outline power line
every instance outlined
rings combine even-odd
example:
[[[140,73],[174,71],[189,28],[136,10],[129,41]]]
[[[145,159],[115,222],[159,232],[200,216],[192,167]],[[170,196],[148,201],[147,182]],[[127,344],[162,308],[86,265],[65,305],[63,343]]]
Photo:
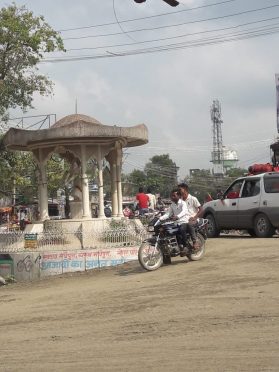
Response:
[[[193,41],[180,43],[176,43],[153,47],[141,49],[128,50],[116,52],[113,53],[107,50],[105,54],[88,55],[86,56],[68,57],[64,57],[50,58],[42,60],[41,63],[50,62],[54,63],[58,62],[77,61],[99,59],[105,58],[120,57],[135,55],[147,54],[161,52],[198,47],[208,46],[215,45],[228,42],[244,40],[258,37],[263,36],[271,35],[279,32],[279,28],[273,28],[268,30],[256,31],[227,35],[213,38],[201,39],[197,41]]]
[[[255,157],[248,159],[244,159],[240,161],[238,161],[238,167],[243,167],[248,166],[256,162],[270,161],[269,155],[268,155],[266,151],[261,154],[259,154]],[[167,166],[166,167],[162,167],[157,172],[156,168],[151,170],[156,174],[160,175],[160,174],[167,178],[169,177],[171,178],[172,173],[167,171],[169,170]],[[131,161],[124,162],[130,165],[131,165],[137,169],[144,171],[147,163],[145,164],[140,163],[135,161],[131,162]],[[264,142],[270,141],[270,139],[265,139],[267,140],[252,141],[246,142],[246,145],[252,144],[256,143],[261,144]],[[161,149],[165,151],[169,151],[171,149],[167,148],[167,149],[162,147]],[[192,152],[196,152],[196,149],[192,148]],[[210,151],[209,147],[206,151]],[[173,149],[177,150],[177,147]],[[143,154],[139,154],[137,155],[141,155]],[[133,155],[135,155],[134,152]],[[153,166],[156,167],[156,165]]]
[[[233,26],[224,27],[215,29],[199,31],[197,32],[183,34],[174,36],[155,39],[153,39],[142,41],[137,41],[133,43],[126,43],[107,45],[92,47],[73,48],[67,49],[67,52],[71,51],[90,50],[103,49],[107,48],[111,48],[141,44],[151,43],[161,41],[163,41],[192,36],[208,33],[218,32],[223,31],[240,28],[241,27],[250,25],[260,23],[266,22],[272,20],[279,19],[279,15],[278,17],[273,17],[259,20],[255,21],[247,22]],[[263,26],[260,27],[262,28],[277,25],[279,24],[277,23],[273,24],[271,24]]]
[[[207,22],[209,21],[223,19],[237,16],[246,14],[253,13],[274,8],[279,7],[279,3],[275,5],[268,6],[260,8],[252,9],[251,9],[244,11],[238,12],[216,17],[206,18],[203,19],[190,21],[173,24],[168,25],[137,29],[135,29],[129,30],[129,33],[133,33],[138,32],[156,30],[161,29],[181,26],[191,24]],[[120,35],[123,32],[117,32],[113,33],[109,33],[96,35],[91,35],[75,37],[65,38],[63,39],[64,41],[69,40],[79,40],[89,38],[103,37]]]
[[[185,147],[173,146],[151,146],[145,147],[143,151],[134,153],[134,151],[130,154],[135,155],[141,156],[148,151],[152,150],[152,152],[160,151],[171,152],[171,151],[180,152],[192,153],[201,152],[210,152],[211,150],[211,144],[207,144],[209,145],[199,146],[189,146]],[[272,139],[262,139],[264,140],[259,140],[243,142],[240,143],[226,144],[226,147],[229,148],[237,149],[238,148],[245,147],[253,145],[254,147],[258,145],[262,145],[268,142],[271,143]]]
[[[227,0],[223,1],[217,2],[210,4],[204,5],[196,7],[184,9],[177,11],[162,13],[155,15],[148,16],[135,18],[132,19],[128,19],[115,22],[111,22],[93,25],[66,29],[57,30],[57,32],[65,32],[79,30],[85,29],[102,27],[115,25],[121,23],[125,23],[154,18],[181,13],[195,10],[205,8],[207,8],[237,1],[240,1],[238,0]]]
[[[203,175],[203,180],[199,180],[196,184],[202,187],[207,186],[208,188],[208,182],[211,181],[212,181],[213,175],[209,174],[207,177],[207,175]],[[173,180],[173,174],[162,174],[162,172],[159,168],[158,170],[154,169],[153,173],[159,176],[161,175],[162,176],[165,178]],[[127,161],[125,162],[134,167],[135,167],[134,170],[139,170],[144,171],[144,166],[131,162]],[[227,176],[226,179],[229,180],[233,180],[236,178]],[[131,171],[130,173],[132,173]]]

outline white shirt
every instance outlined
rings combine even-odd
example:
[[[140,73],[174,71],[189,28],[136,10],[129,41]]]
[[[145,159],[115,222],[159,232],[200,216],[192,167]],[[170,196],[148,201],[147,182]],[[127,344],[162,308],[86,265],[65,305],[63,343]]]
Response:
[[[164,215],[160,217],[161,222],[162,221],[167,219],[171,217],[172,216],[177,216],[178,218],[177,223],[188,223],[189,219],[191,216],[187,207],[186,202],[181,199],[179,199],[177,204],[173,202],[172,202],[170,206]]]
[[[189,212],[191,217],[195,216],[199,210],[199,207],[201,207],[201,205],[197,198],[189,194],[188,195],[188,196],[186,200],[185,200],[187,207],[187,208]]]
[[[156,205],[156,198],[154,194],[149,193],[147,194],[149,198],[149,208],[154,210]]]

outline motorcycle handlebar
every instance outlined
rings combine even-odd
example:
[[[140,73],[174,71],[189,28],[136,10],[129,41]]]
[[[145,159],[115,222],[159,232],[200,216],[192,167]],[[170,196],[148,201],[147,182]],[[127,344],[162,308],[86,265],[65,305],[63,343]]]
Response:
[[[150,225],[154,226],[159,226],[161,224],[168,224],[175,223],[175,221],[170,220],[160,221],[159,217],[155,217],[150,223]],[[208,222],[208,220],[206,219],[200,218],[199,217],[197,221],[194,225],[194,226],[201,227],[205,226]]]

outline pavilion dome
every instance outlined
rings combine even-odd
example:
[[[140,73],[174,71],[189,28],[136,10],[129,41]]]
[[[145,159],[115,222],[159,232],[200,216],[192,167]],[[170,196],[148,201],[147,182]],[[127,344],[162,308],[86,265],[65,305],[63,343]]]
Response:
[[[66,116],[59,120],[50,127],[54,128],[63,127],[70,125],[70,124],[79,122],[91,124],[96,125],[104,125],[94,118],[86,115],[78,114],[73,114],[71,115]]]

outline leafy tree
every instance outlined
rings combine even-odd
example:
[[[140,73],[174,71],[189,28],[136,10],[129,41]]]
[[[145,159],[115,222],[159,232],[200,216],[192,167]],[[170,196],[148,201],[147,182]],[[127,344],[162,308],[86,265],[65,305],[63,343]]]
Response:
[[[248,173],[248,170],[244,168],[232,168],[227,171],[227,176],[232,178],[236,178],[241,177]]]
[[[217,181],[215,177],[211,174],[210,170],[206,169],[197,169],[191,173],[190,176],[185,178],[182,182],[186,182],[189,186],[191,194],[196,196],[201,203],[206,199],[206,195],[209,193],[210,195],[215,196],[216,192],[216,183]]]
[[[4,195],[9,197],[12,202],[15,197],[16,203],[32,203],[37,197],[38,188],[37,171],[37,165],[31,152],[7,151],[2,149],[0,159],[1,184],[0,191],[0,197]],[[50,197],[55,198],[57,197],[57,189],[66,188],[64,181],[65,174],[69,167],[68,163],[61,160],[61,158],[57,155],[55,153],[47,163],[48,193]],[[68,189],[64,191],[67,193]]]
[[[137,193],[140,186],[144,187],[146,184],[146,176],[145,172],[140,170],[134,169],[131,173],[127,174],[122,174],[122,178],[123,194],[125,196],[133,196]]]
[[[150,160],[145,166],[143,171],[134,169],[132,172],[127,175],[123,175],[122,178],[123,184],[125,185],[124,190],[124,195],[133,195],[138,192],[138,188],[141,186],[145,188],[150,187],[152,190],[152,192],[159,193],[164,197],[168,197],[170,193],[171,189],[177,185],[177,174],[178,168],[174,162],[170,159],[169,154],[159,155],[153,156]]]
[[[177,174],[178,168],[174,162],[170,159],[169,154],[164,154],[162,155],[157,155],[153,156],[150,160],[145,166],[144,170],[145,170],[147,186],[153,188],[153,192],[160,193],[162,196],[167,197],[169,196],[171,189],[177,185]]]
[[[64,180],[66,171],[69,167],[68,163],[63,161],[57,154],[53,154],[49,160],[48,160],[46,169],[48,181],[48,194],[52,199],[56,199],[57,197],[57,193],[58,189],[64,189],[65,194],[67,194],[68,190],[69,189],[66,189]]]
[[[33,200],[33,195],[36,194],[36,183],[34,182],[35,174],[35,164],[32,157],[31,153],[27,152],[14,152],[2,150],[0,160],[1,184],[0,194],[3,195],[9,196],[12,201],[14,199],[18,202],[22,201],[26,202],[30,199]]]
[[[47,95],[51,93],[52,89],[52,82],[45,76],[39,74],[37,65],[43,57],[44,53],[51,52],[57,50],[64,50],[62,38],[44,20],[43,16],[35,17],[32,12],[27,10],[24,6],[18,7],[14,4],[0,9],[0,120],[4,120],[8,118],[7,110],[11,108],[20,107],[23,111],[28,108],[32,108],[33,93],[38,92],[42,95]]]
[[[230,184],[237,178],[242,176],[246,174],[248,170],[239,168],[228,170],[228,174],[223,177],[217,177],[211,174],[210,170],[204,169],[198,169],[191,173],[189,177],[186,177],[183,181],[187,183],[190,189],[190,193],[194,195],[198,198],[201,203],[206,200],[206,197],[208,193],[214,198],[218,197],[217,196],[218,190],[225,191]]]

